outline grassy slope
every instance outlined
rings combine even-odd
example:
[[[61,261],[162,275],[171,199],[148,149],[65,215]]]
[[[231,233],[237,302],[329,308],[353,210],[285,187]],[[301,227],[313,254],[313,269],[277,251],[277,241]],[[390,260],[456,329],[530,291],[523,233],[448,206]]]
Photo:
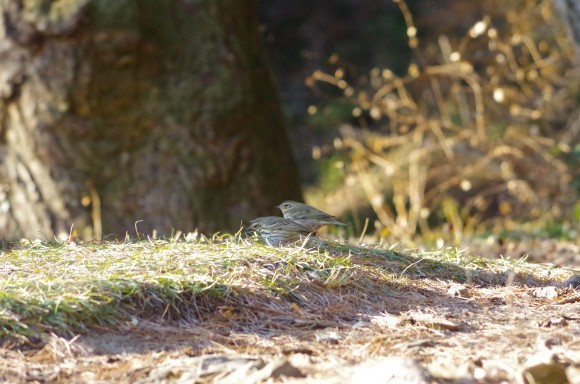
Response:
[[[33,244],[2,253],[0,257],[0,330],[5,349],[21,345],[38,346],[48,341],[46,335],[52,332],[67,337],[97,329],[129,330],[146,321],[161,326],[177,322],[202,325],[207,323],[226,322],[232,332],[256,328],[258,333],[274,329],[284,329],[288,332],[330,327],[340,327],[387,316],[395,316],[401,329],[411,324],[409,339],[416,339],[417,326],[455,331],[466,327],[456,325],[450,326],[433,311],[452,314],[496,305],[497,301],[519,306],[535,292],[533,287],[559,285],[573,272],[566,269],[527,263],[522,260],[490,260],[467,255],[455,249],[447,249],[431,252],[402,252],[332,243],[276,248],[265,246],[235,237],[225,236],[218,239],[198,239],[192,242],[156,240],[127,243],[111,243],[85,246]],[[539,313],[565,296],[533,300]],[[386,353],[382,346],[376,353]]]

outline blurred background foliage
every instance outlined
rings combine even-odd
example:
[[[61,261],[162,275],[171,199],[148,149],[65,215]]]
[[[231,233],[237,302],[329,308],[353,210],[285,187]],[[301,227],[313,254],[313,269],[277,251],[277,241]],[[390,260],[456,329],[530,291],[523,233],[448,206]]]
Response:
[[[580,151],[578,124],[571,124],[571,116],[580,114],[580,76],[573,62],[573,51],[551,1],[451,0],[379,1],[348,0],[312,1],[265,0],[262,6],[263,32],[271,55],[290,123],[295,152],[306,188],[306,201],[354,222],[351,235],[365,234],[405,242],[419,234],[425,239],[444,237],[459,242],[467,235],[518,228],[555,237],[576,238],[579,229]]]

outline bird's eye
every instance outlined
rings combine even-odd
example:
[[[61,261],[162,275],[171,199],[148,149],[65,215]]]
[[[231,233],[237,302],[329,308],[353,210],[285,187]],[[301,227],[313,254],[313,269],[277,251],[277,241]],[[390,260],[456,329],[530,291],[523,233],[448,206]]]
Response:
[[[284,208],[286,208],[286,209],[291,207],[291,204],[290,203],[286,203],[285,205],[284,203]]]

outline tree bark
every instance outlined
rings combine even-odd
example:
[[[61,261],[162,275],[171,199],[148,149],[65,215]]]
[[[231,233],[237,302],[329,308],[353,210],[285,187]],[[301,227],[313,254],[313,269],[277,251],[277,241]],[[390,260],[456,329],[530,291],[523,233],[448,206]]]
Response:
[[[558,11],[564,27],[572,45],[575,53],[576,64],[580,64],[580,4],[574,0],[554,0],[554,8]]]
[[[0,212],[0,234],[5,238],[45,238],[68,233],[73,225],[85,239],[111,235],[135,234],[135,222],[143,234],[155,230],[168,235],[173,229],[188,231],[196,229],[206,233],[237,230],[242,220],[270,212],[275,204],[287,198],[300,199],[299,182],[283,120],[281,108],[260,41],[256,0],[80,0],[63,2],[0,0]]]
[[[571,45],[574,51],[574,69],[569,77],[570,84],[577,88],[580,83],[578,79],[580,79],[580,5],[577,1],[571,0],[555,0],[554,5],[560,16],[562,23],[567,34]],[[577,104],[575,109],[570,112],[567,121],[565,129],[565,133],[561,139],[561,143],[565,144],[574,149],[579,147],[580,137],[580,108]],[[572,161],[576,161],[573,165],[580,166],[577,155]],[[575,178],[580,179],[580,174],[577,170]],[[577,185],[578,182],[572,182]],[[575,188],[578,192],[578,187]]]

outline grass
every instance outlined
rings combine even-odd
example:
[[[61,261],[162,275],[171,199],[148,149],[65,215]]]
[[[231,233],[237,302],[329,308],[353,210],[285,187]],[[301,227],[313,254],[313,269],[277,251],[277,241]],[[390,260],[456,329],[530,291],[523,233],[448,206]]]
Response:
[[[313,239],[306,244],[275,248],[233,235],[208,238],[127,241],[85,245],[45,243],[25,244],[3,252],[0,257],[0,382],[219,382],[219,377],[235,382],[252,375],[264,378],[255,382],[286,382],[274,377],[272,364],[288,364],[316,382],[316,378],[334,378],[334,382],[349,382],[349,367],[387,357],[416,360],[435,383],[476,382],[516,382],[539,340],[550,341],[550,356],[556,356],[558,370],[568,369],[569,382],[580,383],[580,346],[577,342],[580,294],[561,285],[574,270],[530,263],[524,258],[485,259],[451,247],[428,251],[354,245]],[[244,365],[239,367],[220,368],[207,374],[202,369],[212,361]]]
[[[221,307],[252,302],[254,306],[290,313],[298,306],[311,311],[324,311],[325,304],[342,300],[351,293],[353,309],[363,310],[366,304],[356,301],[362,297],[366,303],[380,300],[385,295],[395,297],[402,293],[424,289],[423,280],[428,278],[481,286],[502,286],[509,279],[539,285],[546,284],[555,279],[563,281],[570,271],[526,263],[522,260],[492,260],[471,256],[452,248],[429,252],[409,251],[405,252],[319,241],[314,248],[309,245],[275,248],[259,244],[234,236],[210,239],[200,237],[194,241],[163,240],[79,245],[71,244],[31,244],[3,252],[0,258],[0,334],[6,345],[38,343],[49,332],[71,336],[78,332],[85,332],[92,327],[113,328],[126,327],[143,319],[157,322],[180,321],[195,323],[216,315]]]

